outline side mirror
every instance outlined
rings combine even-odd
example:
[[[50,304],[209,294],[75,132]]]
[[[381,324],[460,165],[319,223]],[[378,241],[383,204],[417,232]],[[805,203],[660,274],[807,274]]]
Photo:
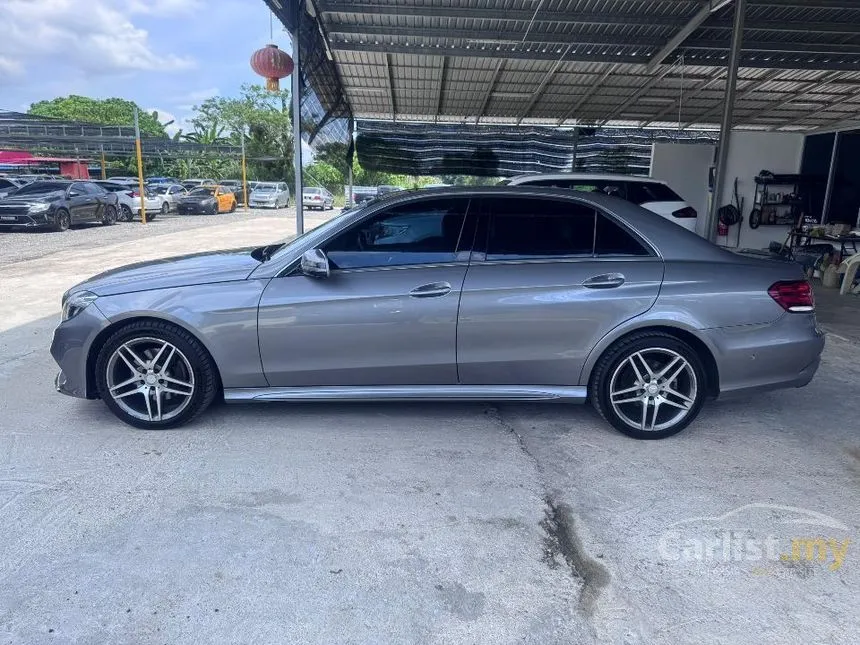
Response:
[[[300,267],[303,274],[310,277],[321,278],[328,278],[330,275],[330,264],[325,252],[320,249],[312,249],[307,251],[302,255]]]

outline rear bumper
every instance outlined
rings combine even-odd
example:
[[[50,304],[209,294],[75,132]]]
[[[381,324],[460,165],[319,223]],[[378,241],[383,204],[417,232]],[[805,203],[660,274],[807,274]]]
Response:
[[[824,332],[817,325],[814,314],[797,314],[787,313],[775,322],[765,325],[750,325],[704,330],[703,334],[715,350],[715,356],[720,376],[720,397],[739,395],[781,388],[802,387],[810,382],[818,369],[825,342]]]

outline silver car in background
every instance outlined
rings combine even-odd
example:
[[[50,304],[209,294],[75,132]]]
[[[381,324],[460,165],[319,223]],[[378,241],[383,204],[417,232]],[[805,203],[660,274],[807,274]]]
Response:
[[[140,428],[169,428],[191,421],[219,396],[230,402],[267,401],[449,400],[590,402],[617,430],[637,438],[662,438],[678,432],[694,420],[707,398],[808,384],[817,370],[825,339],[816,322],[812,292],[799,265],[735,255],[634,204],[601,194],[523,187],[495,187],[406,192],[386,197],[335,218],[288,243],[160,260],[109,271],[71,288],[62,299],[62,321],[55,332],[51,351],[61,369],[56,381],[58,391],[77,397],[101,398],[120,419]]]
[[[334,208],[334,198],[331,192],[324,188],[318,187],[303,187],[302,201],[304,208],[309,209],[317,208],[320,210],[329,210]]]
[[[290,192],[286,182],[259,182],[253,189],[250,194],[249,201],[249,206],[259,208],[285,208],[289,206]]]
[[[180,199],[188,194],[188,190],[183,186],[179,184],[159,183],[148,186],[147,190],[159,197],[166,203],[168,211],[176,212]]]

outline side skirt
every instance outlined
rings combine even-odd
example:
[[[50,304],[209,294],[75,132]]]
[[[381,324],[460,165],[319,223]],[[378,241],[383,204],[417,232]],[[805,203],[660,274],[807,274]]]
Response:
[[[224,398],[226,402],[269,401],[308,401],[312,402],[335,401],[531,401],[562,400],[577,403],[585,402],[588,389],[584,386],[543,386],[473,385],[431,386],[348,386],[302,387],[234,388],[224,389]]]

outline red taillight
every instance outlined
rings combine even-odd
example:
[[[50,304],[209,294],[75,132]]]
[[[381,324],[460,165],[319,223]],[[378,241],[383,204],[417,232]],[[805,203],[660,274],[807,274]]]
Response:
[[[768,294],[785,310],[791,312],[809,312],[814,311],[814,298],[811,286],[809,282],[805,281],[782,281],[774,283],[768,290]]]
[[[688,206],[681,209],[677,210],[672,213],[672,216],[676,218],[697,218],[697,211],[693,208]]]
[[[127,196],[131,197],[135,197],[139,195],[135,192],[126,192]]]

